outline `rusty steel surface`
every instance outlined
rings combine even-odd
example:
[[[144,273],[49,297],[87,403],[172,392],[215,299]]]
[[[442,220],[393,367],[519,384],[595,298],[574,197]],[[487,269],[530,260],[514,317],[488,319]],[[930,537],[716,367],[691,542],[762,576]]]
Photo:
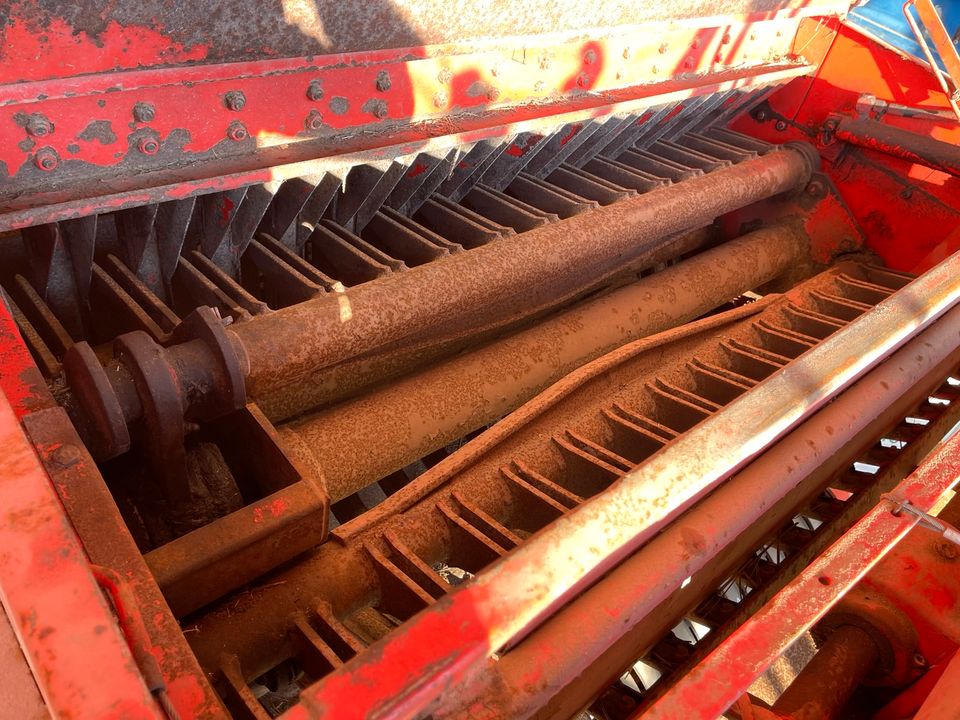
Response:
[[[386,388],[285,425],[280,431],[292,451],[301,450],[322,469],[327,489],[334,502],[503,416],[576,367],[619,346],[694,319],[747,290],[759,287],[800,263],[807,243],[799,229],[785,225],[759,230],[544,321],[527,330],[394,382]]]
[[[773,706],[773,712],[786,720],[830,720],[838,717],[853,693],[878,661],[880,653],[875,639],[865,630],[855,625],[842,625],[833,631],[811,660],[791,683]]]
[[[903,288],[805,354],[804,358],[773,374],[750,393],[733,401],[723,412],[703,421],[695,431],[681,436],[610,489],[562,517],[477,577],[471,584],[428,608],[398,636],[380,642],[368,660],[334,673],[306,694],[306,708],[318,709],[351,692],[351,688],[378,673],[377,667],[398,657],[418,657],[426,676],[416,693],[395,697],[400,688],[383,686],[383,695],[365,697],[365,712],[378,708],[411,717],[430,705],[451,681],[461,685],[475,675],[481,658],[515,644],[557,607],[585,588],[684,509],[930,323],[960,300],[960,256],[954,256]],[[449,622],[462,629],[458,637],[439,631]],[[628,527],[616,522],[626,511],[632,519]]]
[[[820,489],[830,476],[848,468],[860,447],[885,432],[960,363],[956,325],[960,320],[960,310],[954,310],[737,474],[571,604],[554,615],[527,640],[486,667],[487,678],[461,691],[460,697],[483,697],[488,704],[494,697],[517,718],[543,705],[535,718],[574,713],[589,701],[600,681],[612,681],[668,628],[674,626],[705,589],[718,585],[731,573],[731,562],[758,545],[778,523],[794,515],[805,499]],[[899,481],[937,439],[935,427],[928,442],[911,441],[909,454],[894,472]],[[589,628],[590,643],[580,643],[576,656],[562,651],[583,634]],[[458,704],[436,709],[436,716],[456,715]],[[745,495],[751,496],[751,506],[737,512]],[[884,408],[879,414],[862,412],[864,407]],[[762,517],[755,518],[754,507],[763,509]],[[958,419],[955,411],[948,419],[951,425]],[[785,467],[790,481],[781,479]]]
[[[428,564],[439,558],[475,571],[521,541],[500,522],[534,531],[546,521],[583,501],[582,495],[594,494],[618,474],[596,458],[593,465],[569,464],[560,477],[552,441],[543,442],[553,434],[573,452],[578,437],[597,438],[603,408],[622,401],[634,406],[640,399],[632,394],[619,401],[620,388],[640,385],[645,374],[648,386],[663,373],[667,383],[677,383],[682,373],[665,370],[696,357],[726,365],[715,334],[731,334],[731,342],[778,344],[774,336],[759,337],[787,320],[779,312],[795,303],[814,308],[814,293],[852,292],[863,299],[856,287],[873,287],[873,302],[908,281],[905,277],[849,267],[829,273],[780,301],[772,297],[745,308],[626,346],[606,359],[592,363],[512,415],[372,511],[333,531],[338,542],[328,543],[298,566],[274,576],[274,582],[225,603],[199,620],[189,639],[205,667],[218,667],[219,653],[235,653],[247,677],[256,675],[282,659],[286,644],[281,641],[291,611],[308,611],[318,602],[331,602],[332,612],[350,622],[351,611],[375,600],[385,567],[400,567],[425,591],[439,598],[435,576]],[[842,313],[844,320],[806,332],[830,332],[870,306],[839,299],[831,311]],[[383,589],[381,611],[405,620],[412,606],[403,607],[394,590]],[[490,538],[464,556],[465,547],[457,551],[456,533],[469,529],[478,538]],[[583,418],[555,416],[565,405],[552,406],[575,391],[580,400],[570,403]],[[659,419],[681,429],[688,411],[671,411]],[[514,459],[523,463],[509,472],[525,479],[494,478],[500,466],[509,470]],[[860,285],[854,276],[887,282],[892,286]],[[372,547],[387,557],[373,562],[362,548]],[[726,326],[737,319],[745,326],[734,332]],[[548,483],[539,489],[522,490],[530,482]],[[652,414],[656,394],[642,404]],[[613,439],[600,437],[597,441],[606,446]],[[757,312],[761,319],[746,323]],[[749,384],[735,385],[742,393]],[[621,448],[610,452],[637,452]],[[798,345],[788,352],[801,352]]]
[[[45,703],[55,715],[91,718],[162,718],[160,711],[140,674],[122,632],[87,563],[84,552],[33,449],[25,437],[6,397],[0,397],[0,446],[3,450],[0,490],[6,517],[0,528],[4,550],[0,573],[2,603],[36,679]]]
[[[834,132],[837,139],[943,171],[955,176],[960,175],[960,150],[956,145],[942,141],[869,119],[855,119],[847,117],[834,118],[836,125]]]
[[[905,513],[896,513],[896,504],[883,499],[853,527],[762,609],[656,703],[639,716],[649,720],[663,718],[716,717],[729,708],[765,668],[830,609],[917,525],[918,517]],[[960,479],[960,435],[955,435],[929,457],[890,494],[894,497],[907,498],[924,511],[930,510]]]

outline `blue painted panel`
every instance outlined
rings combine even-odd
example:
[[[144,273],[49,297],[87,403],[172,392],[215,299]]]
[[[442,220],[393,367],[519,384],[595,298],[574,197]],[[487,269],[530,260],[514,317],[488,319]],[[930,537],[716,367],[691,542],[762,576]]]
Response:
[[[864,3],[850,11],[848,18],[851,25],[879,38],[905,53],[926,61],[922,50],[905,18],[902,10],[903,0],[868,0]],[[960,0],[945,0],[934,3],[948,31],[953,38],[955,45],[960,38]],[[939,57],[930,42],[934,55],[939,61]]]

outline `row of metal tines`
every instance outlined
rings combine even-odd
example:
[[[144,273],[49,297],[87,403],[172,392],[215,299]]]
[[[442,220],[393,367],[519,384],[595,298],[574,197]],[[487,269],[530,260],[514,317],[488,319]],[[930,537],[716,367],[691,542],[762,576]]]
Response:
[[[557,128],[553,133],[521,135],[474,143],[442,153],[423,153],[395,160],[134,208],[22,230],[24,256],[15,273],[1,278],[30,348],[47,376],[57,375],[59,359],[73,342],[107,343],[121,333],[141,329],[163,344],[183,317],[198,306],[209,305],[236,323],[334,290],[368,282],[607,204],[768,152],[773,146],[724,128],[723,121],[751,95],[729,92],[625,115]]]

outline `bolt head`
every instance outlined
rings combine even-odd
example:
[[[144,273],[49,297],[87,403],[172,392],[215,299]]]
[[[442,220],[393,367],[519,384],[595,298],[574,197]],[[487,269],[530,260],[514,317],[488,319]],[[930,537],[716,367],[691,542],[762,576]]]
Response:
[[[159,150],[160,144],[154,137],[141,138],[138,144],[138,148],[144,155],[155,155]]]
[[[244,93],[240,91],[229,91],[224,96],[224,104],[230,111],[241,111],[245,105],[246,101]]]
[[[133,106],[133,116],[135,121],[141,123],[147,123],[153,121],[155,118],[155,108],[151,103],[139,102]]]
[[[312,110],[308,115],[305,121],[306,129],[315,131],[321,129],[323,125],[323,118],[320,112]]]
[[[324,97],[324,93],[321,81],[316,79],[309,82],[306,94],[308,99],[312,101],[319,101]]]
[[[37,152],[34,159],[35,165],[41,170],[49,172],[56,169],[59,164],[59,160],[55,154],[50,150],[45,149]]]
[[[34,137],[43,137],[49,134],[53,130],[52,125],[46,118],[42,116],[34,115],[29,118],[25,128],[28,134]]]
[[[249,137],[249,135],[245,127],[239,121],[231,124],[227,131],[227,137],[231,140],[238,142],[245,140]]]
[[[778,120],[775,124],[775,130],[782,132],[787,129],[787,123],[782,120]]]
[[[383,69],[382,71],[378,72],[376,80],[376,87],[379,92],[386,92],[391,88],[392,84],[389,73]]]

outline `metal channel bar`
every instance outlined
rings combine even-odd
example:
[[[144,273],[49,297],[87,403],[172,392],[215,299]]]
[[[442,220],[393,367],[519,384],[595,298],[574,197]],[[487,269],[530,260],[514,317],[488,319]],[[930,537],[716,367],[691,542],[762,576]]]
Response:
[[[559,607],[642,544],[686,508],[957,303],[960,298],[960,252],[935,267],[789,365],[672,444],[602,494],[563,517],[479,576],[469,585],[425,610],[403,631],[376,644],[365,657],[351,663],[303,693],[303,703],[286,714],[292,720],[318,708],[337,707],[345,695],[357,698],[356,687],[377,677],[377,692],[367,692],[354,706],[358,716],[387,710],[395,717],[413,717],[451,687],[468,681],[477,673],[483,659],[516,643]],[[411,688],[405,679],[420,676],[421,684]]]
[[[887,553],[918,524],[918,516],[904,512],[896,513],[899,505],[886,499],[880,502],[789,585],[650,708],[634,718],[646,720],[658,720],[717,717],[733,704],[762,672],[801,635],[808,630]],[[956,434],[944,444],[890,494],[894,498],[906,500],[924,512],[930,511],[950,489],[960,482],[960,434]]]

